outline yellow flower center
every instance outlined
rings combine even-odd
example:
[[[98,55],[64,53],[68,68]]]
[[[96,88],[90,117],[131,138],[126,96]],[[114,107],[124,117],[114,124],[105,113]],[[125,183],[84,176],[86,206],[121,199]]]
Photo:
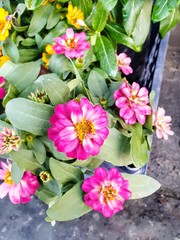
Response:
[[[93,134],[95,131],[94,124],[91,122],[85,119],[83,119],[80,123],[76,123],[75,125],[75,129],[77,133],[77,136],[81,142],[83,141],[87,134]]]
[[[117,192],[111,185],[109,186],[105,186],[102,191],[102,193],[104,197],[104,203],[107,204],[109,199],[111,202],[116,197],[117,193]]]
[[[69,39],[71,38],[68,39],[64,42],[66,42],[66,46],[70,49],[74,49],[73,48],[75,49],[76,47],[76,43],[74,38]]]
[[[5,174],[4,181],[5,182],[10,185],[14,184],[13,183],[11,176],[11,174],[9,170],[7,170]]]

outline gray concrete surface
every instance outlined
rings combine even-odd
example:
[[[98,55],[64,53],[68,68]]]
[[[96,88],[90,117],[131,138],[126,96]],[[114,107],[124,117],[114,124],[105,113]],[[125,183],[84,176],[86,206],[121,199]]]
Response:
[[[28,205],[19,205],[15,206],[6,199],[0,200],[0,240],[91,240],[180,240],[180,218],[179,201],[180,197],[179,188],[179,175],[180,169],[179,165],[180,153],[180,101],[180,70],[179,66],[180,60],[180,40],[176,30],[171,33],[165,66],[159,105],[166,109],[167,114],[171,115],[173,119],[172,124],[172,128],[175,133],[175,137],[170,137],[168,141],[159,140],[154,136],[151,155],[151,160],[148,169],[148,174],[158,180],[162,185],[161,189],[152,196],[139,200],[125,202],[125,210],[110,219],[106,219],[96,212],[92,212],[79,219],[68,222],[57,223],[53,229],[50,224],[44,222],[46,206],[37,199],[33,199]]]

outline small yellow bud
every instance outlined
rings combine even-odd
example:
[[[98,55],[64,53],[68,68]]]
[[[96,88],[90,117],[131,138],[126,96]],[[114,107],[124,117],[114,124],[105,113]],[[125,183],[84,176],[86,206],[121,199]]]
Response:
[[[42,171],[39,175],[39,176],[43,183],[44,182],[48,182],[51,178],[51,177],[50,173],[46,171]]]

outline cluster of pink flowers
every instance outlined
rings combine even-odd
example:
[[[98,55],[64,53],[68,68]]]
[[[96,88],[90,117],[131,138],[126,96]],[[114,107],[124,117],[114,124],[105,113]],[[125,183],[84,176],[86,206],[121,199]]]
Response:
[[[124,119],[124,121],[128,124],[133,124],[138,121],[139,123],[143,125],[144,124],[146,120],[146,116],[151,114],[152,113],[152,109],[151,108],[148,104],[149,104],[149,99],[148,92],[147,88],[143,87],[141,89],[139,84],[135,82],[133,82],[132,86],[125,80],[123,84],[120,87],[120,89],[115,91],[114,93],[115,105],[120,109],[119,113],[120,117]]]
[[[71,158],[77,158],[80,160],[85,160],[90,156],[94,156],[98,154],[102,145],[104,141],[108,135],[108,129],[107,127],[108,123],[108,119],[105,110],[104,111],[100,105],[93,106],[87,98],[83,98],[79,101],[75,100],[71,100],[65,104],[60,104],[56,106],[55,110],[55,114],[51,117],[50,122],[52,126],[48,131],[48,136],[54,143],[58,151],[66,153],[67,156]]]
[[[36,191],[39,186],[39,184],[36,176],[34,175],[29,171],[25,171],[21,180],[20,183],[17,184],[13,182],[11,175],[11,170],[12,164],[10,163],[5,164],[4,162],[0,162],[0,168],[1,166],[0,173],[0,180],[3,180],[3,183],[1,183],[0,188],[0,197],[1,199],[5,197],[8,194],[10,200],[13,204],[26,203],[30,201],[31,199],[30,195],[35,194]]]
[[[174,132],[170,129],[171,123],[170,124],[171,120],[171,117],[169,116],[165,116],[165,111],[164,109],[159,107],[157,111],[153,113],[153,126],[155,126],[157,138],[162,139],[160,138],[164,138],[166,140],[168,139],[168,135],[174,135]]]
[[[53,46],[54,51],[58,54],[65,54],[66,57],[71,58],[76,58],[83,57],[85,50],[87,50],[90,48],[90,44],[86,39],[86,34],[83,32],[78,33],[74,33],[73,29],[72,28],[68,28],[66,31],[66,32],[67,33],[60,37],[57,37],[54,39],[55,43]]]
[[[82,190],[86,193],[84,197],[84,202],[94,210],[100,212],[106,217],[110,217],[114,215],[116,213],[122,210],[123,210],[123,202],[131,197],[131,193],[128,189],[128,181],[123,178],[116,168],[111,168],[108,173],[104,168],[100,168],[95,169],[94,175],[87,179],[85,179],[82,185]]]
[[[4,77],[0,76],[0,99],[3,99],[6,93],[5,89],[2,87],[5,85],[5,81]]]
[[[118,63],[118,70],[122,71],[125,75],[128,75],[133,73],[133,69],[130,67],[131,59],[132,58],[128,57],[126,53],[121,53],[118,55],[116,55]]]

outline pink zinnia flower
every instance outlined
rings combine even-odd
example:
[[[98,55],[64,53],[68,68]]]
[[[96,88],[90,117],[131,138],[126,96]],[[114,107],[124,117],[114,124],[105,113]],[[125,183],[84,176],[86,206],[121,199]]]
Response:
[[[58,54],[65,54],[66,57],[71,58],[76,58],[83,57],[84,53],[84,51],[90,48],[90,44],[86,39],[86,35],[84,32],[78,33],[74,33],[73,29],[72,28],[68,28],[66,31],[66,32],[67,33],[60,37],[57,37],[53,40],[55,40],[55,43],[53,47],[54,51]]]
[[[106,170],[100,167],[96,169],[94,174],[91,178],[85,179],[82,185],[82,190],[86,193],[84,197],[84,200],[87,205],[93,208],[93,210],[100,212],[106,217],[110,217],[114,215],[116,213],[122,210],[123,210],[123,202],[131,197],[131,193],[128,189],[128,181],[123,179],[123,178],[116,168],[113,168],[108,171],[110,172],[106,172]]]
[[[11,127],[9,130],[7,127],[4,127],[2,131],[0,131],[0,154],[7,154],[13,150],[16,151],[20,150],[19,149],[19,147],[21,143],[21,139],[20,138]]]
[[[130,67],[131,59],[132,58],[128,57],[126,53],[121,53],[118,55],[116,55],[118,63],[118,70],[120,70],[126,75],[132,74],[133,73],[133,69]]]
[[[30,195],[33,194],[35,194],[36,190],[39,186],[39,184],[36,176],[34,175],[29,171],[25,171],[23,176],[19,184],[17,184],[12,181],[11,174],[11,168],[12,164],[10,163],[6,164],[2,162],[0,162],[0,167],[3,169],[0,169],[0,179],[4,181],[0,186],[0,197],[1,199],[5,197],[8,194],[10,200],[13,204],[26,203],[30,201],[31,199]]]
[[[5,85],[5,81],[4,77],[0,76],[0,99],[3,99],[6,93],[5,89],[2,87]]]
[[[151,107],[148,105],[149,101],[148,92],[147,88],[144,87],[140,88],[139,84],[135,82],[133,82],[132,86],[125,80],[123,84],[120,87],[120,89],[115,91],[114,93],[115,105],[120,109],[119,113],[120,117],[122,117],[127,124],[134,124],[137,120],[140,124],[144,124],[146,119],[146,115],[151,115],[152,111]]]
[[[107,127],[108,123],[108,119],[106,113],[100,105],[93,106],[88,99],[82,98],[79,102],[75,100],[71,100],[65,104],[60,104],[56,106],[55,110],[55,114],[51,117],[50,122],[52,126],[48,131],[48,136],[53,142],[59,152],[64,152],[69,157],[73,158],[77,158],[81,160],[85,160],[90,156],[94,156],[98,154],[102,145],[108,134],[108,129]]]
[[[153,126],[155,126],[156,130],[157,139],[158,138],[164,138],[166,140],[168,139],[168,135],[174,135],[174,133],[171,129],[170,131],[171,120],[171,116],[165,116],[165,111],[164,109],[159,107],[157,111],[153,113]]]

